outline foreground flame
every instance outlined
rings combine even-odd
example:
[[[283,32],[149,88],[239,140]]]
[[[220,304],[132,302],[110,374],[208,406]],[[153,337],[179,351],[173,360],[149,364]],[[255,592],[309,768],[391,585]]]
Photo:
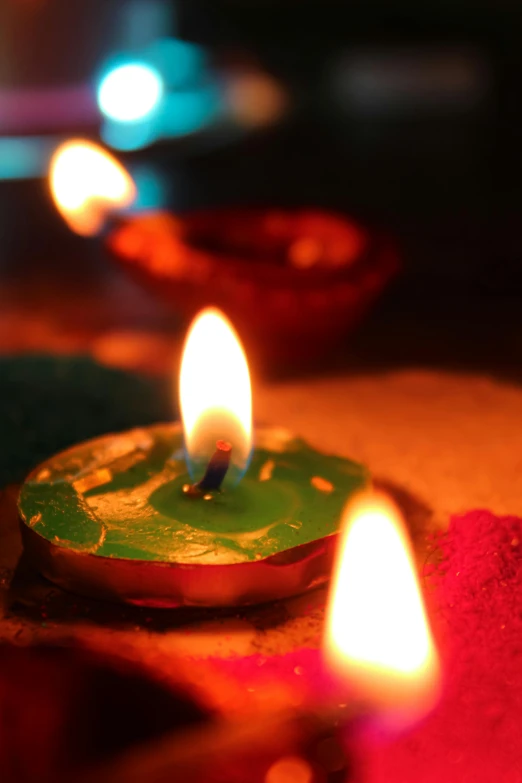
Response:
[[[389,500],[379,495],[368,495],[346,510],[328,611],[325,656],[331,667],[365,703],[383,716],[402,723],[417,720],[432,707],[438,693],[439,675],[438,659],[416,575],[412,551],[407,533],[398,511]]]
[[[190,327],[185,343],[182,360],[179,385],[180,402],[189,471],[194,479],[199,478],[215,448],[217,439],[232,443],[232,463],[231,478],[237,480],[242,476],[248,465],[252,446],[252,401],[249,371],[246,357],[238,337],[228,319],[218,309],[208,308],[200,313]]]
[[[70,140],[61,145],[55,152],[51,160],[49,171],[50,188],[57,209],[73,231],[84,236],[96,235],[103,226],[108,212],[129,206],[135,198],[136,191],[132,178],[120,163],[100,146],[86,140]]]

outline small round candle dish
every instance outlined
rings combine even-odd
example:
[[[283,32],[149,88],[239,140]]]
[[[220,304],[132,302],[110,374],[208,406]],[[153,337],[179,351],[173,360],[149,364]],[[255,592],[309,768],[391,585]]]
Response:
[[[105,242],[111,256],[140,282],[172,305],[188,320],[203,306],[211,304],[223,309],[246,338],[246,346],[267,369],[282,369],[290,361],[293,368],[313,363],[333,351],[365,314],[372,303],[399,269],[397,253],[390,239],[344,216],[317,210],[216,209],[177,216],[164,212],[133,215],[114,224],[106,235]]]
[[[22,488],[19,501],[22,533],[26,552],[43,575],[61,587],[89,596],[153,607],[198,606],[229,606],[260,603],[301,593],[328,580],[341,511],[348,497],[368,484],[368,472],[363,465],[341,458],[320,453],[280,428],[261,427],[256,430],[255,447],[247,473],[240,484],[217,494],[195,498],[182,490],[189,480],[183,454],[183,434],[180,424],[160,424],[84,442],[47,460],[31,473]]]

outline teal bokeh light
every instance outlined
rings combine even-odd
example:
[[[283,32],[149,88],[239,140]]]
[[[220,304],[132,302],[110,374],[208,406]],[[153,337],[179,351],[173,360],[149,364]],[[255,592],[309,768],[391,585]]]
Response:
[[[205,50],[195,44],[175,38],[159,38],[138,51],[118,52],[105,63],[98,84],[98,104],[103,116],[101,136],[105,143],[117,150],[128,151],[143,149],[158,141],[198,134],[211,128],[222,120],[225,107],[223,90],[210,65]]]
[[[205,75],[207,68],[207,57],[203,49],[195,44],[175,38],[163,38],[155,41],[146,48],[143,58],[161,73],[165,84],[169,90],[186,89],[196,86]]]
[[[123,152],[128,151],[133,151],[145,148],[153,143],[157,140],[159,135],[156,121],[147,118],[143,120],[138,120],[132,123],[115,121],[111,119],[107,119],[103,124],[101,128],[100,134],[103,141],[112,148]]]

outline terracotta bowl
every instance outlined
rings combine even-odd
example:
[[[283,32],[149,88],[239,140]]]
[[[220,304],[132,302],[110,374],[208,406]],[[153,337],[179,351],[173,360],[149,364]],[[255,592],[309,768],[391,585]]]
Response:
[[[242,337],[252,358],[267,368],[300,367],[313,364],[333,351],[365,314],[374,300],[400,268],[395,247],[389,239],[341,215],[315,210],[288,211],[241,209],[220,209],[177,216],[161,211],[128,217],[111,228],[106,237],[106,244],[113,258],[143,284],[168,301],[188,320],[205,305],[217,305],[231,318]]]

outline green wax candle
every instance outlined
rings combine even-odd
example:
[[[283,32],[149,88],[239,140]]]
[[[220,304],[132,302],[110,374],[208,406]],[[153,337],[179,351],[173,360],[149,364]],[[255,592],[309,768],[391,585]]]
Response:
[[[21,490],[19,507],[25,544],[43,574],[58,584],[85,594],[154,606],[199,605],[228,605],[259,602],[298,593],[327,579],[342,508],[348,497],[369,482],[366,467],[339,457],[322,454],[284,430],[273,428],[257,428],[252,459],[242,482],[208,498],[187,496],[182,489],[190,481],[183,453],[183,433],[180,424],[165,424],[102,437],[79,445],[48,460],[31,473]]]
[[[22,486],[19,507],[26,550],[46,577],[65,587],[86,594],[153,606],[246,604],[282,598],[302,591],[327,580],[333,556],[333,545],[341,511],[348,497],[368,481],[366,468],[348,460],[321,454],[282,429],[258,428],[252,455],[252,394],[247,360],[233,325],[216,308],[207,308],[195,318],[186,338],[180,370],[179,393],[183,425],[163,424],[88,441],[58,455],[37,468]]]

